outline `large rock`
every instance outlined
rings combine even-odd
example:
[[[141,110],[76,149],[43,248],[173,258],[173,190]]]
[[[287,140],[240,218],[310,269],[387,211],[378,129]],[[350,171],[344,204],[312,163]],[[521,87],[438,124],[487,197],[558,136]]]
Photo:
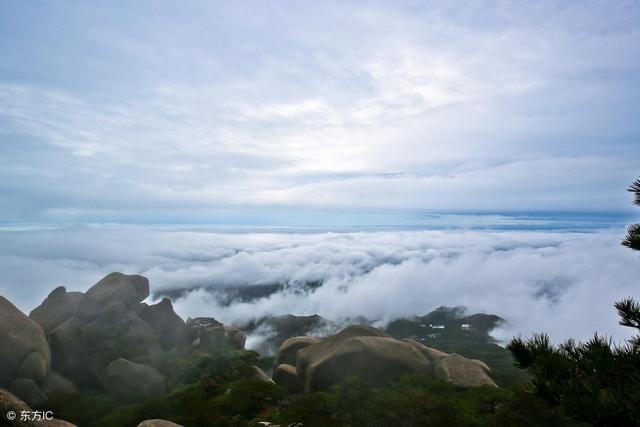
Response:
[[[274,382],[263,370],[258,367],[252,364],[251,368],[253,372],[252,378],[259,381],[263,382],[274,383]]]
[[[37,365],[40,358],[44,363],[45,374],[50,368],[51,362],[50,348],[42,328],[34,321],[24,314],[5,298],[0,295],[0,386],[8,387],[15,378],[20,367],[25,371],[20,374],[27,375],[25,379],[41,380],[42,369]],[[22,366],[28,356],[30,358],[26,365]],[[35,352],[38,356],[29,356]]]
[[[16,377],[19,378],[28,378],[38,382],[42,381],[47,374],[49,367],[46,360],[40,352],[35,351],[28,354],[27,356],[19,366]]]
[[[394,339],[378,329],[363,325],[353,325],[334,335],[314,344],[304,346],[295,352],[296,367],[286,364],[278,365],[274,374],[274,380],[292,392],[296,389],[296,378],[305,393],[327,388],[351,376],[357,376],[375,385],[385,384],[403,374],[420,373],[438,378],[460,387],[474,387],[484,385],[496,386],[489,375],[490,369],[484,362],[465,358],[456,354],[449,354],[425,346],[414,340],[406,339],[402,341]],[[295,340],[284,347],[283,358],[292,360]]]
[[[290,393],[300,393],[302,390],[301,383],[297,373],[296,367],[291,365],[285,364],[281,364],[276,367],[274,374],[274,382],[282,387]]]
[[[19,414],[23,411],[31,411],[31,408],[22,400],[12,393],[5,389],[0,387],[0,420],[6,422],[11,421],[6,419],[6,414],[11,411],[16,412],[14,413]],[[4,423],[0,423],[0,425],[5,425]]]
[[[137,427],[183,427],[183,426],[166,420],[156,419],[149,419],[151,420],[146,420],[140,423]]]
[[[139,303],[149,296],[149,282],[147,278],[139,275],[127,275],[115,272],[106,276],[87,291],[83,300],[79,307],[79,311],[83,317],[92,318],[95,313],[100,311],[102,308],[114,303],[121,303],[129,306],[133,306]]]
[[[86,356],[84,353],[84,334],[85,324],[78,318],[74,316],[64,322],[52,330],[49,334],[49,340],[51,348],[52,358],[52,368],[56,371],[67,377],[72,379],[75,383],[82,387],[94,387],[97,383],[97,378],[89,369]]]
[[[141,310],[140,317],[148,323],[159,337],[159,342],[162,348],[166,349],[189,344],[194,334],[192,329],[188,327],[182,319],[175,313],[170,299],[164,298],[162,301],[154,305],[146,306]]]
[[[164,376],[158,372],[155,368],[137,363],[121,358],[119,358],[108,365],[102,380],[104,388],[110,394],[119,399],[127,400],[158,395],[166,392],[166,384]]]
[[[151,347],[157,340],[157,336],[149,324],[143,320],[128,306],[121,302],[114,302],[98,313],[83,329],[84,351],[87,356],[91,371],[99,377],[108,363],[119,358],[133,359],[148,352]]]
[[[48,333],[63,322],[75,315],[77,308],[84,296],[81,292],[67,292],[65,286],[60,286],[52,291],[40,306],[31,311],[29,316],[41,326],[46,333]]]
[[[436,378],[441,379],[459,387],[476,387],[486,385],[497,387],[493,380],[487,374],[490,370],[484,362],[472,359],[468,359],[454,353],[447,356],[437,361],[434,369]]]
[[[152,356],[161,351],[158,341],[160,336],[166,349],[172,348],[175,343],[187,344],[191,331],[173,311],[169,300],[150,307],[140,302],[149,295],[149,284],[147,279],[141,276],[112,273],[100,281],[79,298],[73,293],[66,293],[63,287],[55,290],[32,315],[46,325],[52,325],[72,314],[49,331],[49,340],[53,356],[53,368],[82,388],[95,388],[101,386],[107,365],[117,359],[138,360],[150,363]],[[146,318],[153,322],[153,327],[141,317]]]
[[[48,400],[48,396],[43,392],[33,380],[29,379],[16,379],[11,384],[9,388],[10,391],[31,406],[39,406],[43,404]]]
[[[32,412],[32,408],[16,396],[5,389],[0,388],[0,425],[6,425],[24,427],[76,427],[74,424],[64,421],[56,419],[37,421],[24,421],[20,420],[20,414],[24,411],[31,413]],[[7,417],[10,411],[16,414],[16,418],[10,421]]]
[[[203,351],[209,351],[221,348],[228,347],[239,349],[243,349],[246,341],[246,335],[239,329],[224,325],[213,318],[200,317],[198,318],[188,318],[186,325],[194,331],[195,338],[193,342],[193,346]]]
[[[432,362],[436,362],[441,359],[448,356],[449,354],[433,348],[428,347],[412,339],[405,339],[401,341],[408,343],[420,351],[428,360]]]
[[[403,374],[412,373],[428,373],[430,369],[430,363],[416,348],[409,344],[387,336],[383,332],[371,327],[360,325],[355,325],[347,328],[339,333],[316,344],[304,348],[298,351],[297,364],[296,370],[302,382],[303,390],[307,393],[327,388],[342,381],[351,376],[358,376],[373,384],[382,385]]]
[[[79,392],[76,386],[73,382],[52,370],[47,376],[44,381],[41,388],[44,393],[50,397],[58,395],[70,395]]]
[[[306,336],[299,336],[288,339],[281,344],[278,350],[278,355],[276,361],[276,366],[281,364],[296,365],[297,351],[301,349],[320,342],[317,338]]]
[[[389,337],[386,333],[370,326],[361,324],[359,325],[352,325],[332,336],[328,337],[321,341],[313,345],[302,348],[297,351],[297,356],[295,365],[300,376],[305,372],[313,354],[326,354],[331,352],[333,348],[345,340],[352,337],[359,336],[366,336]]]

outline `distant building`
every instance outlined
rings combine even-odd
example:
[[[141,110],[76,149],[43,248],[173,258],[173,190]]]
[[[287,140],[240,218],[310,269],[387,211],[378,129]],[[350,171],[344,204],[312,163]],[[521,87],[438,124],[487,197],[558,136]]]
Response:
[[[445,329],[445,325],[437,324],[433,325],[435,324],[431,324],[429,325],[431,329]]]
[[[468,330],[472,327],[469,324],[463,323],[460,328],[462,329],[460,330]]]

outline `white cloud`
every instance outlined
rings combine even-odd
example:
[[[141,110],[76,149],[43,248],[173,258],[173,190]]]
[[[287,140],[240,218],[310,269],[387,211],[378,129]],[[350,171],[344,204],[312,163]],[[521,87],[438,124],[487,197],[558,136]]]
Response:
[[[556,341],[567,338],[587,339],[594,331],[613,335],[616,340],[627,337],[630,331],[618,325],[613,302],[622,297],[637,296],[636,279],[640,273],[640,262],[635,254],[619,244],[620,232],[576,233],[538,232],[425,231],[297,234],[287,233],[223,233],[204,230],[174,230],[81,228],[75,229],[2,232],[3,244],[0,248],[0,292],[28,312],[54,287],[62,283],[70,289],[84,290],[110,271],[145,274],[151,280],[152,292],[190,289],[186,296],[173,301],[181,316],[212,316],[228,323],[266,315],[295,314],[300,315],[319,314],[333,320],[361,315],[384,322],[399,317],[426,313],[440,305],[466,305],[473,313],[482,311],[504,317],[509,323],[496,334],[505,339],[518,333],[548,332]],[[229,287],[272,285],[278,283],[286,285],[285,289],[255,300],[228,303],[220,300],[220,290]],[[312,289],[302,286],[310,282],[322,284]]]

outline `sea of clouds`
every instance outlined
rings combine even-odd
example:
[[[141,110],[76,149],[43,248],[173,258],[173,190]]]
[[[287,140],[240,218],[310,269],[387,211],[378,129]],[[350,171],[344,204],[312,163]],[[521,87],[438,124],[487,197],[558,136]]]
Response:
[[[400,317],[425,314],[439,306],[467,306],[470,312],[482,312],[499,315],[508,322],[493,334],[504,341],[515,335],[544,331],[557,341],[568,338],[587,339],[595,332],[609,334],[617,341],[630,336],[630,331],[619,325],[613,302],[623,297],[638,296],[640,260],[636,254],[620,245],[621,230],[586,233],[547,231],[391,231],[298,233],[294,232],[228,232],[204,228],[89,227],[85,226],[51,229],[0,229],[0,293],[27,313],[41,302],[54,287],[63,284],[70,290],[85,290],[111,271],[142,274],[150,279],[152,293],[148,303],[170,294],[180,316],[211,316],[226,323],[242,323],[252,318],[290,313],[300,315],[318,314],[332,320],[363,316],[381,323]],[[245,289],[260,290],[262,285],[269,291],[253,293],[253,298],[233,298]]]

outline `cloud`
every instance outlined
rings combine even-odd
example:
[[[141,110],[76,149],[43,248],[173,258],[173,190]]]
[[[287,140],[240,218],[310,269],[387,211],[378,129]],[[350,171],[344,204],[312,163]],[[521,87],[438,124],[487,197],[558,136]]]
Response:
[[[342,209],[359,203],[373,209],[500,210],[536,209],[555,210],[621,210],[620,198],[610,197],[634,179],[640,164],[637,147],[640,50],[638,9],[629,4],[539,2],[528,5],[509,1],[494,5],[472,2],[453,6],[435,2],[281,4],[243,3],[219,9],[208,3],[122,7],[115,5],[70,7],[62,4],[10,6],[0,27],[0,48],[6,60],[0,70],[0,219],[15,221],[115,221],[119,216],[150,221],[173,212],[187,222],[191,211],[207,215],[230,205],[254,213],[266,207],[322,207]],[[533,193],[525,207],[522,203],[523,186]]]
[[[84,290],[112,270],[143,274],[149,278],[156,299],[165,294],[173,294],[176,311],[183,316],[213,316],[228,324],[266,315],[296,314],[301,315],[319,314],[332,320],[361,316],[383,323],[398,317],[424,314],[441,305],[465,305],[473,312],[497,314],[509,322],[495,334],[503,340],[519,333],[548,332],[554,340],[569,338],[585,339],[595,332],[610,334],[617,340],[628,337],[629,331],[618,325],[613,302],[622,297],[637,296],[635,280],[640,272],[637,256],[619,244],[621,231],[586,233],[553,232],[421,231],[334,233],[223,233],[213,230],[191,229],[105,228],[101,227],[48,230],[2,231],[0,292],[26,311],[32,310],[57,284],[66,284],[69,289]],[[249,289],[252,297],[235,299],[228,296]]]

